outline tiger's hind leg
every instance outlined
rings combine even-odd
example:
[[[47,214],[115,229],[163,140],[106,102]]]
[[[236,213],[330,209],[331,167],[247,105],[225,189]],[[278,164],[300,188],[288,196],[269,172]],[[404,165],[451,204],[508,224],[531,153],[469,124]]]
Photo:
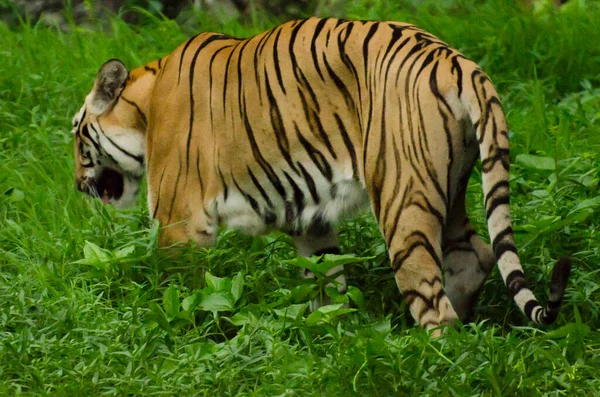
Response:
[[[327,227],[325,230],[316,232],[311,230],[304,234],[292,237],[294,244],[297,249],[299,254],[306,257],[313,255],[336,254],[340,253],[339,243],[337,233],[333,227]],[[327,271],[327,276],[331,277],[335,276],[335,285],[340,294],[345,293],[347,289],[347,283],[343,266],[337,266]],[[303,269],[302,274],[303,278],[315,278],[315,275],[307,269]],[[319,308],[322,302],[317,301],[313,303],[313,309]],[[330,282],[327,286],[334,286]]]
[[[417,196],[408,192],[405,197],[413,196],[413,199],[404,200],[393,222],[384,222],[382,230],[388,244],[391,262],[397,284],[408,305],[413,318],[428,330],[446,324],[453,325],[457,319],[457,315],[443,288],[441,260],[442,256],[441,243],[442,226],[439,218],[432,213],[424,210],[424,206],[419,203]],[[437,330],[434,335],[439,335],[441,331]]]
[[[461,321],[468,322],[472,316],[483,284],[495,265],[496,260],[492,248],[481,239],[476,233],[466,213],[464,196],[463,192],[458,198],[449,215],[443,235],[443,261],[445,288],[448,296]]]

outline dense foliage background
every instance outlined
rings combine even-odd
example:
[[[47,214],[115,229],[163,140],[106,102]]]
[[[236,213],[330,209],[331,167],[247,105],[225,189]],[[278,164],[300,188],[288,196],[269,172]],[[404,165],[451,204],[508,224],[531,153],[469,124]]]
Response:
[[[160,2],[132,2],[118,12],[130,18],[95,16],[92,2],[84,2],[85,17],[77,16],[75,1],[56,20],[24,13],[20,2],[0,1],[6,22],[0,22],[0,370],[0,395],[123,395],[127,394],[232,395],[595,395],[600,388],[600,274],[600,50],[600,5],[594,1],[572,0],[560,8],[538,2],[534,8],[506,0],[407,1],[361,0],[321,2],[275,15],[257,6],[241,13],[221,13],[205,7],[180,9],[173,20],[163,16]],[[434,341],[412,321],[392,279],[382,239],[370,214],[347,221],[340,227],[343,252],[367,258],[347,266],[351,291],[333,301],[350,303],[351,313],[334,305],[313,314],[306,309],[320,282],[303,281],[298,275],[299,261],[288,237],[278,233],[256,239],[223,230],[216,247],[208,249],[185,248],[177,259],[163,254],[156,247],[157,226],[149,222],[144,199],[132,210],[117,211],[77,192],[73,185],[71,118],[79,108],[101,63],[112,57],[122,58],[131,68],[168,53],[195,31],[212,30],[246,37],[271,27],[285,18],[316,13],[366,19],[390,19],[411,22],[435,34],[480,64],[497,86],[508,116],[512,139],[512,208],[517,241],[528,278],[539,298],[546,299],[551,265],[558,256],[571,255],[574,267],[564,309],[556,325],[546,329],[531,328],[509,297],[496,270],[490,277],[480,301],[476,322]],[[475,171],[468,191],[469,207],[479,231],[487,237],[479,174]]]

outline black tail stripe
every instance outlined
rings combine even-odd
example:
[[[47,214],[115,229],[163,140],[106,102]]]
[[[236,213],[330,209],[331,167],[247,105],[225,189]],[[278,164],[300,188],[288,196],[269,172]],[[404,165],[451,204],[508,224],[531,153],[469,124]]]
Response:
[[[484,207],[488,208],[487,207],[488,201],[499,189],[504,188],[509,189],[509,182],[506,180],[502,180],[498,182],[490,189],[489,189],[484,200]]]
[[[505,284],[510,292],[511,297],[513,297],[524,288],[528,288],[525,276],[522,270],[514,270],[506,277]]]
[[[513,230],[512,228],[513,227],[509,226],[497,234],[492,243],[492,247],[496,247],[505,237],[511,237],[512,242]]]
[[[506,252],[512,252],[516,255],[517,254],[517,250],[515,245],[513,242],[509,242],[503,241],[505,242],[501,242],[495,247],[494,248],[494,252],[498,261]]]
[[[504,205],[509,205],[510,199],[510,198],[508,194],[504,194],[504,195],[497,197],[493,198],[486,212],[486,216],[488,220],[489,219],[493,213],[499,206]]]
[[[535,308],[540,307],[540,305],[536,300],[532,299],[525,304],[524,308],[524,312],[527,317],[531,320],[536,320],[532,318],[532,313]]]

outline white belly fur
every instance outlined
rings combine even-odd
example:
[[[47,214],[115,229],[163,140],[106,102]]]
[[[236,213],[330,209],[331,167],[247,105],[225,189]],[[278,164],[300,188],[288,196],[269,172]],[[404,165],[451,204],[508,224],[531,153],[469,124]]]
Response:
[[[227,201],[222,195],[216,198],[216,213],[221,225],[231,229],[239,230],[251,235],[257,235],[267,233],[270,229],[293,230],[306,230],[317,216],[327,223],[335,224],[341,219],[364,208],[368,201],[368,196],[364,187],[360,181],[350,178],[344,178],[330,184],[323,180],[316,186],[320,199],[318,204],[314,202],[306,186],[298,185],[304,194],[304,201],[305,205],[301,213],[295,216],[292,224],[288,224],[286,217],[286,204],[274,190],[270,192],[269,196],[273,203],[273,207],[267,207],[263,200],[258,200],[261,208],[267,208],[275,214],[276,219],[274,224],[267,225],[264,217],[257,213],[243,195],[235,189],[231,189],[228,193]],[[293,202],[293,198],[288,197],[288,201]],[[263,186],[267,186],[269,182],[264,182]],[[254,196],[255,200],[263,197]],[[287,193],[292,192],[286,188]]]

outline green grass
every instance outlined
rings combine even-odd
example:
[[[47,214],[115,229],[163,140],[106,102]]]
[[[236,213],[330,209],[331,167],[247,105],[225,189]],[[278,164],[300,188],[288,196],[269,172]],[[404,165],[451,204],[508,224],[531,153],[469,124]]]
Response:
[[[351,17],[404,20],[428,29],[482,65],[496,83],[508,115],[512,136],[512,208],[517,241],[529,281],[540,298],[546,299],[551,265],[558,256],[571,255],[574,267],[564,307],[556,325],[543,330],[529,326],[509,297],[496,270],[482,293],[476,321],[435,341],[413,323],[391,277],[381,237],[371,216],[358,217],[341,225],[342,251],[371,259],[348,267],[353,312],[309,313],[305,305],[314,295],[315,284],[302,281],[297,274],[298,260],[288,237],[278,234],[253,239],[234,232],[222,232],[215,248],[197,250],[187,246],[177,259],[163,255],[156,247],[156,227],[148,219],[144,199],[133,210],[119,211],[83,196],[74,189],[70,121],[91,86],[98,67],[107,59],[118,56],[131,68],[170,52],[194,30],[219,30],[239,36],[251,35],[276,23],[256,13],[253,24],[223,23],[203,15],[183,26],[155,19],[135,29],[115,20],[105,25],[103,33],[73,26],[69,33],[27,24],[12,30],[0,23],[0,359],[0,395],[286,395],[557,395],[596,395],[600,387],[600,267],[600,51],[600,9],[596,3],[572,0],[561,12],[545,9],[535,15],[506,1],[404,2],[400,8],[383,1],[348,2],[338,13]],[[469,208],[478,229],[487,237],[479,174],[475,171],[468,191]]]

